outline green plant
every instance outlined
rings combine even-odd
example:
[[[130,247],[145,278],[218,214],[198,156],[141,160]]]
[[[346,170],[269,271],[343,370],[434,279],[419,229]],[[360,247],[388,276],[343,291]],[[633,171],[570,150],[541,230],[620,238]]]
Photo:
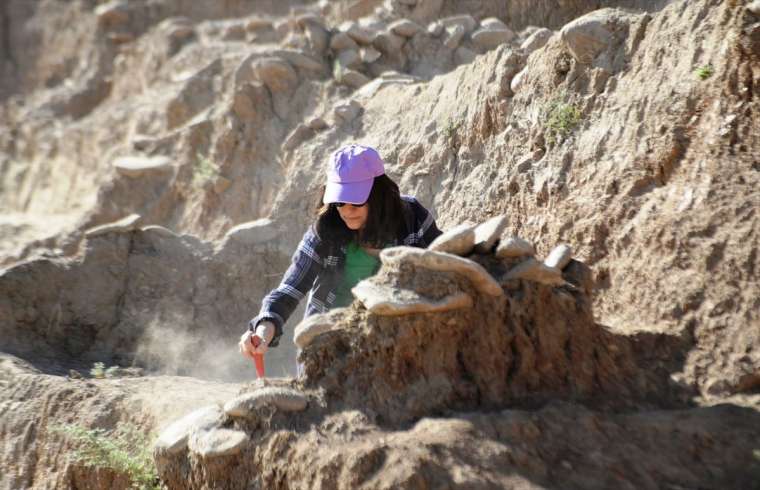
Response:
[[[550,144],[561,142],[571,134],[579,124],[582,118],[581,110],[575,104],[563,102],[560,98],[554,98],[548,105],[545,111],[545,117],[546,141]]]
[[[72,453],[75,460],[89,467],[108,469],[125,476],[130,480],[132,488],[142,490],[155,490],[160,489],[158,476],[151,452],[151,446],[146,435],[131,424],[123,424],[115,430],[109,431],[102,429],[90,429],[74,424],[66,424],[50,428],[53,432],[62,434],[72,441],[78,448]]]
[[[104,362],[95,362],[90,370],[90,374],[92,377],[97,379],[112,378],[119,376],[121,374],[119,365],[110,366],[107,369]]]
[[[712,66],[708,64],[698,67],[695,71],[696,76],[701,80],[705,80],[713,75],[714,70]]]
[[[459,123],[453,121],[453,120],[449,119],[443,129],[443,131],[447,139],[450,140],[453,138],[456,132],[459,127]]]
[[[196,161],[193,168],[193,185],[197,187],[203,187],[208,182],[218,177],[220,172],[217,166],[207,157],[198,152],[196,155]]]

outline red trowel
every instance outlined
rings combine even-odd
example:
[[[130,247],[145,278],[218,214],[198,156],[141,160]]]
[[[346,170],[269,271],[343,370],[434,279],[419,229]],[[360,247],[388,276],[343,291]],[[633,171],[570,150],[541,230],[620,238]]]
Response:
[[[264,354],[254,353],[253,358],[258,378],[265,378],[265,373]],[[256,335],[252,335],[250,338],[252,343],[254,347],[258,347],[262,340]]]

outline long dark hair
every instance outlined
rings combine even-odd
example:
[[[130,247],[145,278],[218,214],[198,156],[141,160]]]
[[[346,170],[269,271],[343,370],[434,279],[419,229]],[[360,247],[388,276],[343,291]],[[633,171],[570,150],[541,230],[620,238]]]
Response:
[[[384,174],[374,178],[373,185],[368,200],[368,214],[366,223],[361,231],[349,229],[341,217],[335,204],[323,204],[324,186],[316,210],[317,217],[314,224],[315,233],[320,239],[322,246],[322,253],[328,255],[335,255],[337,250],[353,241],[357,243],[375,248],[382,248],[393,242],[406,228],[404,206],[398,186],[391,178]]]

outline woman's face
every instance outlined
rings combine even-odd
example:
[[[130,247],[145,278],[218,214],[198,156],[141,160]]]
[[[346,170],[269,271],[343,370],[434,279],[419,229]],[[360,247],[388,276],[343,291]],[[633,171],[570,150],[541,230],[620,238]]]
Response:
[[[346,204],[337,208],[340,216],[351,231],[352,230],[358,230],[364,227],[366,223],[368,214],[369,205],[367,203],[360,205]]]

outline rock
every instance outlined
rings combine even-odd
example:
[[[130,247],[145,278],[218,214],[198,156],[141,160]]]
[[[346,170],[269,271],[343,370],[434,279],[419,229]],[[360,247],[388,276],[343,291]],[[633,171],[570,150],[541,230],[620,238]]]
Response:
[[[287,136],[282,145],[283,151],[290,151],[294,149],[305,141],[312,138],[315,135],[314,130],[305,124],[299,123],[293,131]]]
[[[477,21],[470,15],[457,15],[440,19],[439,22],[446,28],[457,26],[462,26],[465,35],[471,32],[475,29],[477,25]]]
[[[243,447],[248,443],[249,439],[248,435],[242,431],[230,429],[212,429],[208,431],[196,432],[191,435],[188,442],[188,447],[189,451],[203,458],[212,458],[235,455],[240,453]]]
[[[274,93],[289,93],[298,85],[298,77],[295,71],[291,65],[281,58],[267,57],[255,60],[252,65],[254,76],[263,83]]]
[[[291,49],[282,49],[273,51],[273,55],[282,58],[295,67],[314,72],[320,73],[324,71],[324,67],[322,63],[307,55],[300,51]]]
[[[184,450],[187,446],[190,433],[197,432],[207,431],[222,425],[223,414],[218,406],[209,406],[195,411],[176,421],[162,431],[154,446],[154,451],[159,454],[165,453],[172,454],[176,454]]]
[[[356,0],[347,6],[346,15],[348,19],[358,19],[369,15],[378,7],[382,0]]]
[[[340,104],[335,107],[334,112],[335,116],[344,121],[349,122],[357,118],[362,110],[362,106],[354,100],[350,100],[349,102]]]
[[[422,31],[422,27],[418,24],[408,19],[400,19],[390,24],[388,28],[391,32],[397,35],[409,38],[413,36]]]
[[[488,272],[479,264],[467,259],[448,253],[405,246],[385,248],[380,253],[380,258],[383,264],[395,264],[407,262],[417,266],[439,271],[452,272],[466,277],[479,292],[493,296],[501,296],[503,292],[500,286]]]
[[[494,245],[501,235],[508,223],[506,215],[499,215],[484,222],[475,227],[474,232],[474,245],[476,253],[484,254],[491,253]]]
[[[374,40],[374,46],[378,48],[381,52],[393,56],[397,56],[401,51],[405,42],[405,38],[388,31],[382,32],[377,35]]]
[[[367,76],[357,71],[349,69],[345,69],[341,74],[340,78],[338,82],[354,88],[360,88],[371,80]]]
[[[224,404],[224,412],[228,415],[234,417],[248,417],[255,414],[258,409],[268,406],[287,412],[296,412],[305,410],[308,404],[308,398],[301,392],[291,388],[268,386],[235,398]]]
[[[299,348],[303,349],[311,343],[314,338],[323,333],[333,330],[336,324],[333,312],[339,309],[333,309],[327,314],[317,314],[309,316],[300,322],[296,327],[294,333],[294,342]]]
[[[307,124],[308,127],[316,131],[320,131],[329,127],[328,123],[321,117],[315,117],[310,120]]]
[[[312,51],[318,56],[322,56],[328,47],[329,39],[329,33],[319,21],[311,21],[301,24],[307,39],[310,41]]]
[[[553,286],[565,284],[560,270],[554,267],[550,267],[539,261],[533,258],[529,258],[511,269],[505,275],[503,279],[505,281],[518,279],[531,281]]]
[[[336,60],[341,69],[347,69],[356,68],[361,66],[361,57],[358,51],[354,50],[345,50],[340,52]]]
[[[572,248],[566,244],[560,244],[553,249],[549,255],[544,261],[544,264],[548,267],[556,268],[560,270],[564,269],[568,264],[572,258]]]
[[[426,23],[438,17],[443,6],[444,0],[418,0],[416,5],[410,16],[412,20],[420,24]]]
[[[133,156],[131,157],[121,157],[114,160],[113,165],[117,172],[122,175],[133,178],[140,177],[147,174],[152,174],[170,171],[172,167],[170,158],[165,156],[143,157]]]
[[[249,246],[268,242],[279,236],[280,232],[279,228],[275,226],[271,219],[267,218],[262,218],[257,220],[240,224],[235,226],[226,232],[222,247],[230,243],[235,243]]]
[[[553,31],[546,28],[540,28],[528,37],[521,45],[521,49],[525,52],[526,56],[546,45],[546,44],[553,35]]]
[[[613,38],[611,32],[605,27],[612,17],[613,9],[599,9],[572,21],[564,26],[560,32],[561,39],[572,55],[579,63],[588,64],[609,45]]]
[[[510,89],[515,95],[519,91],[525,79],[527,72],[527,66],[513,77],[510,83]]]
[[[481,29],[500,30],[510,30],[506,24],[498,18],[494,17],[492,17],[481,20],[480,25]]]
[[[217,176],[214,182],[213,186],[213,190],[217,195],[221,195],[223,193],[231,186],[232,182],[228,179],[222,176]]]
[[[430,250],[449,253],[464,256],[472,252],[475,245],[475,225],[465,223],[457,226],[445,232],[436,238],[427,248]]]
[[[463,46],[459,46],[456,50],[454,54],[455,64],[464,64],[471,63],[477,57],[477,53]]]
[[[148,225],[150,226],[141,227],[140,232],[144,233],[153,234],[165,238],[177,238],[181,236],[169,229],[159,225]]]
[[[380,52],[371,47],[367,47],[365,48],[361,48],[360,53],[360,57],[362,62],[369,64],[374,62],[382,56]]]
[[[138,227],[141,217],[139,214],[133,214],[114,222],[94,227],[85,231],[85,237],[90,238],[108,233],[124,233],[133,231]]]
[[[393,288],[377,284],[370,280],[362,280],[352,290],[352,294],[363,303],[367,310],[375,314],[385,316],[402,315],[418,313],[439,312],[463,308],[470,308],[474,305],[472,298],[464,292],[455,293],[436,300],[427,298],[411,290]]]
[[[507,29],[502,30],[486,29],[480,29],[472,33],[471,38],[474,44],[483,49],[489,50],[493,49],[514,39],[515,35],[511,30]]]
[[[115,0],[99,5],[94,12],[100,25],[107,26],[116,26],[128,22],[129,18],[129,12],[127,2],[123,0]]]
[[[757,16],[760,16],[760,0],[755,0],[746,6],[746,9],[752,13]]]
[[[358,46],[356,42],[349,36],[344,32],[338,32],[331,38],[330,45],[331,49],[336,52],[349,49],[358,50]]]
[[[444,27],[440,22],[436,21],[437,22],[433,22],[428,25],[427,31],[432,37],[436,37],[440,36],[443,32],[444,31]]]
[[[225,41],[244,41],[247,33],[245,25],[241,23],[236,23],[226,26],[220,38]]]
[[[351,38],[359,44],[369,45],[373,42],[378,33],[375,29],[359,25],[358,23],[352,22],[344,26],[346,29],[341,29]]]
[[[517,236],[509,236],[505,237],[502,237],[495,251],[495,256],[499,258],[515,258],[528,256],[531,257],[535,255],[535,249],[531,243]]]
[[[457,48],[465,34],[465,30],[463,26],[459,25],[454,25],[446,28],[445,32],[446,32],[444,41],[443,42],[444,46],[452,50]]]

